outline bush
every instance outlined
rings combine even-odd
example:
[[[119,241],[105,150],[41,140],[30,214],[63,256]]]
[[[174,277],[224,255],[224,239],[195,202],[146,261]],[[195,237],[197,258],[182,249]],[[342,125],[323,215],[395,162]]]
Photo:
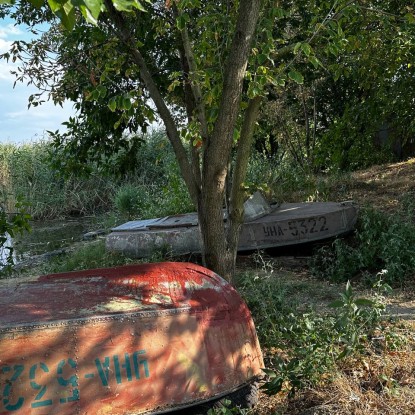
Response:
[[[351,241],[336,239],[331,246],[326,246],[318,250],[311,262],[311,270],[314,275],[321,278],[326,278],[337,282],[346,281],[355,277],[364,275],[373,281],[374,275],[382,271],[386,282],[394,284],[400,283],[415,270],[415,227],[412,222],[404,221],[400,215],[393,217],[371,209],[365,209],[361,212],[354,237]]]
[[[65,179],[49,165],[49,143],[45,142],[17,146],[11,145],[0,145],[0,159],[2,163],[0,171],[0,189],[7,197],[6,203],[10,210],[17,199],[24,199],[29,204],[29,212],[34,219],[42,219],[73,215],[92,214],[98,211],[108,210],[112,198],[113,186],[114,181],[101,176],[98,171],[93,172],[90,177],[77,177],[74,172]]]
[[[371,337],[375,330],[380,330],[379,326],[384,308],[383,292],[387,287],[381,280],[377,283],[373,300],[356,297],[350,283],[347,284],[339,299],[331,303],[333,313],[322,315],[310,309],[306,312],[299,312],[296,304],[289,299],[293,297],[291,290],[296,288],[287,286],[282,280],[261,274],[261,278],[248,273],[242,277],[239,288],[251,311],[256,325],[260,342],[264,350],[268,351],[265,360],[268,378],[263,388],[267,394],[275,394],[284,389],[292,395],[298,390],[307,387],[314,386],[322,381],[331,379],[338,361],[346,358],[352,354],[358,354],[371,346]]]
[[[134,215],[140,215],[145,209],[147,202],[147,193],[140,191],[140,189],[136,187],[131,184],[127,184],[120,187],[115,195],[115,199],[114,203],[117,210],[123,215],[128,216],[130,218]]]

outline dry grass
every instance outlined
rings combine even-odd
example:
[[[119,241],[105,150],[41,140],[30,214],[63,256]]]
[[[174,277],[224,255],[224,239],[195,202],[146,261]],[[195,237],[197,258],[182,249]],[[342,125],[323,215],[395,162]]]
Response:
[[[415,343],[414,338],[415,326],[413,322],[399,323],[395,323],[405,334],[406,343],[402,344],[399,350],[389,351],[379,350],[376,354],[373,350],[366,355],[344,361],[338,368],[338,372],[332,381],[323,381],[319,386],[298,392],[293,398],[289,398],[284,392],[272,397],[262,395],[253,415],[360,415],[371,415],[375,414],[388,415],[409,415],[415,413]]]
[[[376,166],[360,171],[353,172],[346,182],[344,187],[337,187],[337,189],[344,189],[338,193],[333,192],[333,197],[338,200],[343,199],[348,199],[353,200],[362,206],[368,205],[376,209],[386,212],[392,212],[399,208],[403,195],[408,193],[415,192],[415,157],[403,162],[395,163]]]

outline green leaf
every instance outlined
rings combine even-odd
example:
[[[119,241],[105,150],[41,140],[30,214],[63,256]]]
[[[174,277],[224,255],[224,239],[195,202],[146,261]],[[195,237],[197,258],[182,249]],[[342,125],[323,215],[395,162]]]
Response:
[[[105,97],[107,92],[107,88],[105,86],[101,85],[100,84],[97,88],[97,89],[99,96],[100,97],[104,98]]]
[[[108,105],[109,109],[113,112],[115,112],[115,111],[117,107],[116,101],[113,97],[109,102]]]
[[[132,105],[131,101],[129,97],[124,97],[123,100],[123,109],[127,110],[131,109]]]
[[[72,30],[75,24],[76,20],[75,11],[75,9],[69,2],[64,5],[63,11],[64,9],[65,13],[61,13],[63,17],[61,19],[62,23],[66,29],[71,30]]]
[[[278,7],[274,7],[276,8],[273,8],[272,13],[273,16],[279,18],[283,18],[285,16],[285,12],[284,9]]]
[[[97,20],[101,11],[102,5],[102,0],[83,0],[85,1],[85,5],[87,9],[90,13],[92,17],[95,21]]]
[[[70,30],[74,27],[75,21],[75,9],[70,1],[61,2],[53,0],[48,0],[48,3],[52,11],[60,20],[62,24],[66,29]]]
[[[297,71],[293,70],[292,70],[288,73],[288,77],[292,80],[299,84],[303,84],[304,82],[304,78],[302,74]]]
[[[98,100],[98,99],[100,96],[100,91],[99,93],[98,89],[94,89],[96,90],[93,90],[90,96],[90,100],[94,100],[94,101]]]
[[[299,50],[301,47],[302,43],[300,42],[298,42],[294,47],[294,54],[297,54]]]
[[[85,5],[81,5],[80,8],[80,10],[83,16],[87,22],[92,24],[96,26],[98,22],[96,17],[95,19],[91,12]]]
[[[35,7],[39,9],[40,8],[43,6],[44,2],[44,0],[30,0],[30,3],[35,6]],[[3,2],[0,0],[0,4]]]
[[[350,298],[353,294],[352,286],[351,285],[350,281],[347,281],[345,291],[346,296]]]
[[[334,301],[329,304],[328,303],[328,307],[333,308],[339,308],[344,306],[344,302],[341,300],[339,299]]]
[[[183,30],[185,28],[186,24],[190,19],[188,14],[184,13],[180,15],[179,15],[176,21],[176,26],[179,30]]]
[[[259,54],[257,57],[257,60],[260,65],[262,65],[266,62],[268,58],[267,55],[263,54]]]
[[[307,43],[302,43],[301,45],[301,49],[308,58],[311,55],[312,51],[312,50],[311,46]]]
[[[56,13],[59,9],[63,8],[62,7],[61,3],[55,0],[48,0],[48,3],[53,13]]]
[[[405,16],[406,20],[411,24],[415,24],[415,15],[411,13],[407,13]]]
[[[309,60],[316,70],[320,65],[322,67],[323,66],[319,59],[314,56],[310,56],[309,59]]]
[[[119,11],[125,11],[129,12],[133,10],[135,8],[141,11],[145,12],[146,10],[143,6],[140,1],[136,0],[113,0],[114,7]]]
[[[261,370],[270,378],[275,378],[277,376],[275,372],[275,371],[268,369],[265,368]]]
[[[279,76],[276,78],[276,82],[278,86],[284,87],[286,83],[286,77],[284,76]]]

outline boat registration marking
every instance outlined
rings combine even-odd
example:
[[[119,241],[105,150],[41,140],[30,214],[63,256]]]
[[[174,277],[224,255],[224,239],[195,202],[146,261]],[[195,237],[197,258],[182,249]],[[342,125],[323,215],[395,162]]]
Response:
[[[263,226],[264,237],[268,238],[278,236],[285,237],[287,234],[295,237],[310,234],[324,232],[329,230],[327,223],[327,219],[324,215],[319,217],[304,219],[292,220],[287,222],[287,226],[281,225]]]
[[[140,350],[130,354],[107,356],[103,358],[98,357],[93,361],[94,371],[80,375],[82,368],[78,367],[76,360],[71,358],[61,360],[55,367],[50,367],[44,362],[39,362],[28,367],[22,364],[0,366],[1,386],[2,397],[1,404],[5,411],[13,412],[22,408],[24,404],[29,404],[32,409],[48,407],[55,403],[64,404],[80,400],[81,396],[79,385],[79,378],[92,379],[104,387],[108,387],[112,376],[118,385],[124,382],[131,382],[150,377],[150,371],[145,350]],[[27,396],[17,396],[15,387],[27,391],[32,391],[28,395],[32,396],[29,403]],[[40,378],[52,372],[56,373],[54,377],[47,376],[51,381],[45,385]],[[53,399],[47,391],[52,387],[55,395],[57,390],[61,398]],[[26,377],[28,385],[20,385],[25,382]]]

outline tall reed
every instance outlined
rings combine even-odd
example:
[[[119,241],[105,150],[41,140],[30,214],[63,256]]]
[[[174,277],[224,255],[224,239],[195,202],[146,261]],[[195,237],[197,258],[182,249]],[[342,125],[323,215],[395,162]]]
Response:
[[[34,219],[52,218],[74,214],[91,214],[99,210],[108,210],[112,202],[115,184],[107,178],[102,177],[97,173],[93,173],[89,178],[79,178],[72,174],[67,179],[63,179],[58,172],[51,168],[48,161],[48,142],[41,142],[21,145],[0,144],[0,201],[4,206],[6,211],[11,212],[17,199],[24,199],[29,204],[29,212]]]

